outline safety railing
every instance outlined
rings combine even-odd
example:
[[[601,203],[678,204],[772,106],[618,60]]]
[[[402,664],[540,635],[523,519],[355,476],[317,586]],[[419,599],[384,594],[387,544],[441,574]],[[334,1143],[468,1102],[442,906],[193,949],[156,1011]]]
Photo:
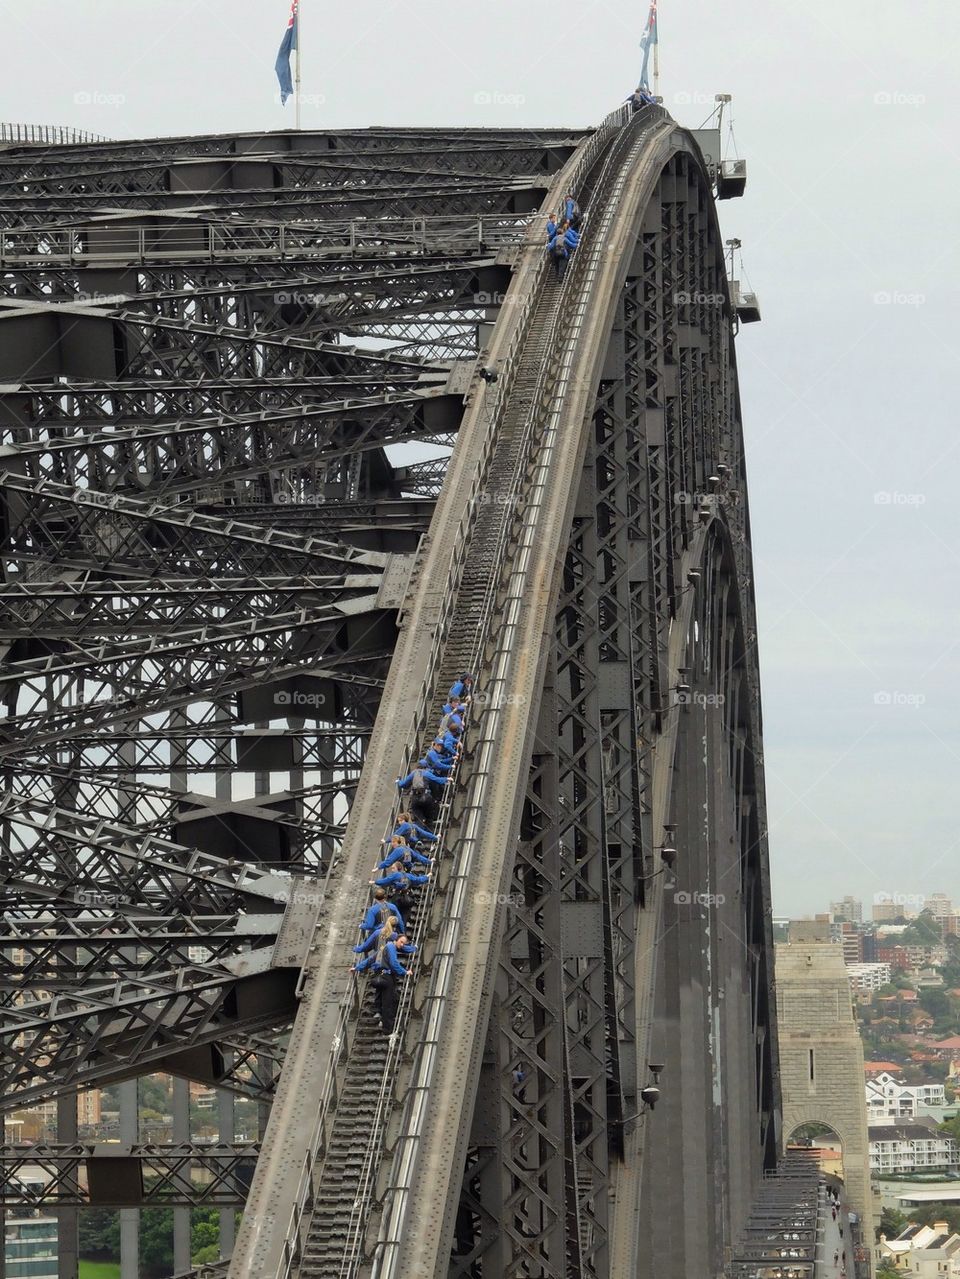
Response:
[[[163,262],[185,258],[211,260],[263,258],[274,259],[319,257],[333,252],[396,249],[443,252],[497,249],[523,241],[534,214],[504,216],[359,219],[313,223],[216,223],[197,220],[169,226],[125,226],[92,223],[84,229],[52,226],[0,230],[0,264],[36,265]]]
[[[60,125],[38,125],[0,122],[0,143],[14,143],[56,145],[74,145],[109,141],[104,136]]]
[[[407,773],[424,734],[438,675],[455,615],[458,592],[469,551],[470,533],[483,506],[481,498],[500,425],[509,398],[549,263],[543,253],[498,370],[497,395],[466,502],[454,539],[445,592],[430,660],[420,688],[402,759],[401,771]],[[312,1203],[313,1177],[324,1153],[339,1094],[337,1079],[346,1052],[350,1022],[360,1006],[360,985],[354,981],[343,998],[335,1031],[327,1085],[319,1102],[317,1122],[308,1149],[292,1209],[278,1279],[289,1279],[302,1249],[304,1222]],[[569,177],[569,187],[577,193],[605,145],[629,121],[629,112],[623,107],[610,114],[591,138]],[[379,1130],[391,1098],[395,1064],[402,1036],[398,1034],[387,1058],[372,1131]],[[358,1195],[341,1274],[349,1274],[362,1244],[362,1229],[356,1228],[367,1193]],[[499,582],[493,573],[481,614],[481,625],[475,647],[473,670],[477,665],[488,640],[488,619]],[[426,927],[438,883],[433,877],[424,891],[414,939],[419,948],[411,964],[415,967],[421,953],[422,929]],[[398,1027],[405,1026],[415,983],[407,982],[401,992],[395,1021]],[[436,829],[440,849],[453,795],[445,795]],[[376,1169],[368,1158],[361,1167],[362,1190],[368,1193]],[[504,542],[509,533],[510,520],[504,521],[494,563],[499,563]],[[447,885],[448,896],[453,884],[462,893],[466,878],[458,869]],[[522,447],[528,446],[533,427],[531,413]],[[516,466],[514,488],[522,484],[523,465]],[[459,761],[450,775],[457,776]]]

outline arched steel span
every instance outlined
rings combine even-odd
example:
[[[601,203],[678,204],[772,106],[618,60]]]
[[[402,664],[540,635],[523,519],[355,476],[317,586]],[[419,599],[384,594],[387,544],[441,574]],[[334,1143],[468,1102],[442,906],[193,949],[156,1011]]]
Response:
[[[231,1270],[238,1275],[684,1276],[716,1273],[746,1220],[761,1171],[775,1164],[779,1125],[758,691],[746,497],[728,289],[710,184],[693,140],[657,109],[630,120],[616,112],[593,134],[383,131],[96,144],[51,154],[16,147],[0,154],[0,418],[3,434],[5,708],[4,1024],[0,1058],[6,1106],[162,1069],[274,1102]],[[387,825],[397,769],[430,727],[447,682],[462,664],[482,672],[467,756],[444,825],[447,854],[420,920],[422,950],[392,1043],[375,1037],[345,967],[375,848]],[[548,277],[532,212],[574,187],[587,211],[587,235],[561,291]],[[77,1204],[76,1148],[46,1149],[54,1203]],[[242,1195],[242,1148],[207,1157],[221,1204]],[[177,1135],[177,1203],[189,1199],[190,1132]],[[651,1065],[663,1065],[658,1109],[638,1116]],[[409,443],[436,443],[436,462],[409,461]],[[90,1198],[112,1203],[109,1177],[95,1175]],[[499,367],[497,383],[479,381],[476,356]],[[4,1148],[5,1174],[24,1154]]]
[[[549,279],[536,229],[529,236],[488,349],[498,383],[474,383],[450,468],[409,595],[401,634],[343,848],[342,879],[307,969],[307,987],[230,1275],[252,1274],[683,1275],[716,1273],[745,1220],[760,1174],[775,1163],[778,1133],[758,693],[743,462],[727,291],[712,196],[695,148],[670,119],[654,113],[628,123],[616,118],[580,148],[550,194],[555,201],[572,184],[589,208],[585,241],[562,292]],[[341,961],[365,897],[363,863],[389,821],[400,724],[422,741],[452,672],[473,657],[485,692],[445,834],[451,857],[440,872],[405,1026],[390,1050],[372,1041]],[[660,1112],[637,1119],[651,1063],[664,1066]],[[658,851],[671,842],[679,852],[669,868]]]

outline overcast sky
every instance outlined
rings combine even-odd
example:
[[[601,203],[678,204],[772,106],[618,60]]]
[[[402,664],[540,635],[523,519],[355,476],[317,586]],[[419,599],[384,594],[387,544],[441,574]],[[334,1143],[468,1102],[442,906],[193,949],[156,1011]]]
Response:
[[[960,379],[957,330],[960,127],[956,92],[960,7],[955,0],[847,0],[829,5],[780,0],[660,0],[662,94],[681,124],[700,124],[717,92],[733,93],[736,140],[748,164],[747,198],[721,205],[724,232],[743,239],[748,277],[760,296],[764,323],[745,328],[738,339],[756,562],[775,912],[812,913],[848,891],[870,902],[876,892],[960,894],[960,829],[954,807],[960,758],[957,722],[960,438],[955,407]],[[636,83],[646,1],[496,0],[472,6],[443,0],[301,0],[306,127],[383,125],[578,126],[597,122]],[[0,120],[71,125],[117,138],[282,128],[293,123],[292,106],[279,107],[273,65],[289,8],[288,0],[0,0],[5,50]]]

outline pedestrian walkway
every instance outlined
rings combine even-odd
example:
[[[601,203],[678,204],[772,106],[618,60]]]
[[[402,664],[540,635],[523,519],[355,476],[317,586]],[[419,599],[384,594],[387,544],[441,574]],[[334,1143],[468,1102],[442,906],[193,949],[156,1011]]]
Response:
[[[827,1185],[822,1182],[820,1188],[820,1218],[824,1228],[818,1242],[816,1279],[855,1279],[852,1236],[847,1214],[848,1208],[841,1189],[839,1205],[834,1216],[833,1204]]]

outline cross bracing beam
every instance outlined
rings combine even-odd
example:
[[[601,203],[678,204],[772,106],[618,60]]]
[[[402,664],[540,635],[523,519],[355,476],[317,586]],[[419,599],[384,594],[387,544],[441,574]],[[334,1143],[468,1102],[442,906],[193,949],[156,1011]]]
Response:
[[[174,908],[189,917],[232,915],[242,910],[256,914],[281,912],[296,883],[289,876],[263,870],[251,862],[218,858],[98,816],[62,809],[35,797],[15,796],[7,792],[0,796],[0,820],[4,824],[6,853],[0,873],[0,890],[9,903],[19,898],[35,904],[60,902],[71,914],[97,905],[111,913],[165,917]]]
[[[293,155],[324,155],[333,150],[359,154],[376,152],[387,164],[394,153],[430,156],[452,150],[480,161],[479,167],[486,173],[511,162],[504,157],[517,150],[541,156],[559,147],[573,148],[584,138],[586,131],[561,127],[540,129],[532,133],[526,129],[427,129],[383,127],[372,129],[235,134],[231,135],[188,135],[162,139],[132,140],[86,139],[68,142],[39,152],[32,145],[11,143],[0,159],[15,174],[56,171],[59,165],[74,166],[78,160],[86,164],[133,157],[145,165],[162,163],[164,157],[194,156],[287,157]]]
[[[37,915],[7,915],[0,925],[0,1003],[19,1003],[27,992],[41,993],[81,988],[103,980],[106,974],[131,979],[196,962],[196,951],[204,951],[208,962],[217,964],[232,956],[242,944],[254,949],[274,944],[283,916],[275,912],[251,916],[205,916],[129,917],[107,920],[102,915],[69,917],[52,913],[49,900],[36,906]],[[70,946],[71,965],[63,966],[63,949]]]
[[[319,578],[228,578],[219,580],[180,578],[164,583],[149,579],[124,579],[114,583],[85,574],[77,580],[46,583],[29,582],[0,589],[0,639],[14,639],[19,635],[80,638],[101,634],[171,634],[200,621],[227,624],[246,618],[261,618],[284,614],[326,599],[332,603],[355,593],[369,596],[370,586],[379,584],[380,577]]]
[[[259,1142],[235,1144],[210,1143],[122,1144],[71,1143],[13,1144],[0,1145],[0,1194],[7,1210],[16,1215],[17,1209],[48,1211],[52,1207],[240,1206],[244,1202],[253,1166],[259,1152]]]
[[[525,175],[566,159],[571,149],[569,144],[547,150],[524,141],[502,148],[470,146],[390,148],[386,156],[367,149],[340,148],[315,154],[260,151],[247,162],[273,168],[273,185],[286,189],[307,186],[347,189],[399,182],[409,189],[456,179],[470,183],[478,172],[487,174],[498,169],[504,175]],[[12,188],[29,195],[37,189],[61,194],[170,189],[174,179],[181,189],[187,189],[191,171],[201,173],[204,183],[195,190],[209,191],[211,170],[205,161],[178,157],[171,166],[167,157],[156,155],[151,166],[134,152],[128,152],[126,158],[97,155],[97,162],[71,167],[69,158],[24,171],[23,162],[7,154],[0,161],[0,191]],[[229,186],[230,165],[216,169]]]
[[[119,644],[103,644],[70,653],[11,664],[0,670],[0,687],[18,693],[22,708],[0,720],[0,757],[15,757],[19,752],[131,718],[141,718],[167,707],[215,700],[304,669],[308,642],[325,642],[331,651],[312,673],[322,676],[338,673],[339,666],[375,676],[387,653],[377,649],[363,655],[334,656],[341,621],[377,609],[376,595],[326,609],[302,609],[283,618],[213,626],[160,641],[144,638]],[[73,681],[74,691],[82,680],[86,692],[72,704],[47,705],[49,680]],[[156,682],[162,669],[179,691],[171,692]],[[304,655],[296,655],[296,643],[303,638]],[[119,686],[125,691],[117,697],[114,690]]]
[[[136,812],[139,831],[165,836],[196,813],[206,817],[233,813],[236,807],[234,801],[219,801],[209,796],[191,792],[173,792],[168,788],[134,779],[101,774],[96,767],[84,769],[79,781],[74,771],[47,761],[20,761],[18,765],[17,792],[10,791],[12,800],[35,798],[54,802],[57,781],[64,789],[72,784],[74,801],[81,810],[95,813],[115,811],[121,801]],[[302,856],[303,848],[324,836],[341,836],[343,825],[326,819],[321,815],[329,809],[329,797],[349,794],[356,780],[343,777],[243,802],[242,812],[249,817],[260,815],[274,823],[288,828],[293,848]]]
[[[130,753],[134,754],[136,774],[169,773],[171,751],[182,756],[186,768],[193,774],[235,770],[245,772],[256,770],[259,759],[286,753],[292,766],[294,755],[304,770],[319,770],[353,781],[363,764],[363,748],[371,729],[359,723],[340,729],[326,725],[321,730],[300,728],[244,729],[224,727],[221,720],[194,721],[189,729],[173,730],[145,729],[135,733],[121,727],[112,730],[108,738],[79,735],[71,739],[71,747],[85,773],[94,767],[101,772],[130,772]],[[56,770],[56,747],[48,751],[50,770]],[[17,763],[28,771],[35,765],[29,760]],[[376,716],[375,704],[366,716],[371,723]]]
[[[475,349],[476,327],[486,320],[490,300],[501,294],[507,270],[491,262],[458,262],[440,271],[411,268],[361,275],[356,272],[318,276],[316,272],[292,266],[285,276],[242,282],[243,269],[210,271],[182,267],[152,290],[143,269],[110,272],[109,287],[92,294],[86,305],[86,317],[107,319],[119,311],[167,315],[227,328],[250,339],[265,331],[320,343],[333,337],[360,343],[393,343],[393,360],[415,351],[435,364],[471,357]],[[81,284],[80,273],[20,273],[13,283],[24,300],[20,304],[23,319],[34,326],[57,319],[73,301]],[[398,345],[413,334],[422,338],[416,347]],[[137,349],[137,336],[132,334],[127,345]]]
[[[286,191],[310,188],[331,191],[367,190],[390,185],[409,193],[420,188],[468,187],[476,182],[478,171],[486,174],[493,156],[487,151],[454,148],[429,152],[391,151],[388,165],[380,155],[336,151],[320,157],[259,154],[255,159],[235,165],[181,157],[171,166],[158,157],[154,165],[144,165],[138,157],[99,165],[84,164],[71,172],[68,165],[57,165],[58,173],[45,168],[32,174],[14,171],[17,165],[7,160],[0,166],[0,195],[32,196],[39,193],[54,195],[129,195],[137,192],[190,191],[220,194],[222,190],[242,189],[243,180],[254,167],[271,171],[272,185]],[[528,148],[508,148],[499,158],[502,177],[524,177],[544,165],[544,153]],[[568,157],[569,147],[554,153],[555,162]]]
[[[273,270],[277,260],[303,264],[350,258],[374,269],[381,264],[384,253],[418,262],[436,257],[439,261],[508,248],[521,241],[533,215],[520,212],[408,217],[362,218],[313,222],[298,216],[294,222],[241,216],[221,221],[216,209],[132,212],[105,218],[95,212],[84,218],[82,229],[74,228],[75,218],[48,225],[42,221],[0,230],[0,268],[104,267],[202,261],[224,265],[270,263]]]
[[[283,520],[265,525],[263,511],[257,524],[194,510],[190,506],[17,475],[8,471],[0,475],[0,497],[5,503],[7,546],[13,559],[51,564],[50,577],[65,569],[90,565],[119,576],[142,577],[169,577],[179,566],[188,577],[205,568],[209,574],[240,575],[244,570],[251,576],[313,576],[329,574],[332,568],[355,570],[353,590],[377,586],[374,574],[391,563],[387,556],[340,541],[338,528],[327,530],[338,535],[336,541],[308,535],[285,526]],[[298,501],[311,506],[310,493],[292,486],[285,494],[284,508]],[[35,568],[30,575],[33,581],[41,575]]]
[[[6,433],[21,427],[36,430],[43,424],[59,427],[74,419],[86,430],[125,420],[147,421],[169,419],[172,423],[195,420],[217,408],[231,418],[240,414],[302,409],[306,404],[416,391],[425,377],[421,369],[384,366],[383,362],[364,370],[315,377],[204,379],[192,382],[158,376],[147,381],[78,382],[49,386],[32,381],[0,389],[2,443],[21,443],[21,437]],[[36,438],[59,438],[55,434]]]
[[[466,258],[460,252],[435,260],[419,255],[393,255],[386,261],[358,261],[349,255],[319,263],[292,259],[281,265],[271,261],[257,268],[255,264],[210,263],[203,258],[195,261],[187,254],[169,265],[122,270],[118,265],[110,274],[111,289],[92,293],[87,303],[108,312],[134,304],[162,307],[169,312],[186,311],[207,316],[253,314],[261,318],[276,316],[279,325],[309,322],[311,330],[336,329],[342,321],[360,332],[370,332],[368,326],[398,316],[408,316],[435,306],[439,324],[445,312],[481,310],[484,301],[476,299],[480,278],[494,275],[497,266],[491,257]],[[83,291],[84,271],[39,268],[11,270],[9,279],[17,285],[17,297],[46,303],[73,302]]]
[[[203,419],[178,423],[175,427],[149,424],[95,432],[85,431],[82,424],[65,423],[65,438],[52,441],[33,428],[16,431],[22,438],[4,448],[3,464],[15,474],[18,469],[28,478],[87,485],[94,490],[103,489],[110,478],[136,477],[138,489],[153,496],[204,491],[213,486],[283,472],[310,474],[310,466],[393,444],[428,440],[440,431],[456,432],[456,405],[451,396],[433,394],[410,398],[384,397],[365,403],[335,403],[285,412]]]
[[[209,1044],[240,1031],[256,1031],[290,1017],[295,1007],[296,972],[292,968],[270,969],[270,949],[250,952],[248,962],[256,968],[246,976],[195,964],[141,978],[85,987],[82,993],[54,992],[48,1000],[5,1007],[3,1015],[0,1109],[17,1109],[64,1089],[69,1091],[161,1067],[173,1053]]]
[[[0,216],[6,225],[48,225],[55,219],[86,222],[102,210],[106,199],[112,207],[135,213],[184,213],[211,214],[222,210],[275,221],[280,217],[296,218],[306,210],[310,219],[327,219],[343,223],[382,215],[386,205],[399,217],[409,220],[470,214],[502,220],[525,215],[540,206],[547,189],[542,178],[520,178],[485,185],[441,181],[412,191],[400,186],[380,186],[375,192],[359,189],[336,194],[330,189],[302,187],[283,190],[223,189],[216,192],[181,190],[176,191],[116,192],[108,196],[92,193],[25,198],[14,195],[0,196]]]

